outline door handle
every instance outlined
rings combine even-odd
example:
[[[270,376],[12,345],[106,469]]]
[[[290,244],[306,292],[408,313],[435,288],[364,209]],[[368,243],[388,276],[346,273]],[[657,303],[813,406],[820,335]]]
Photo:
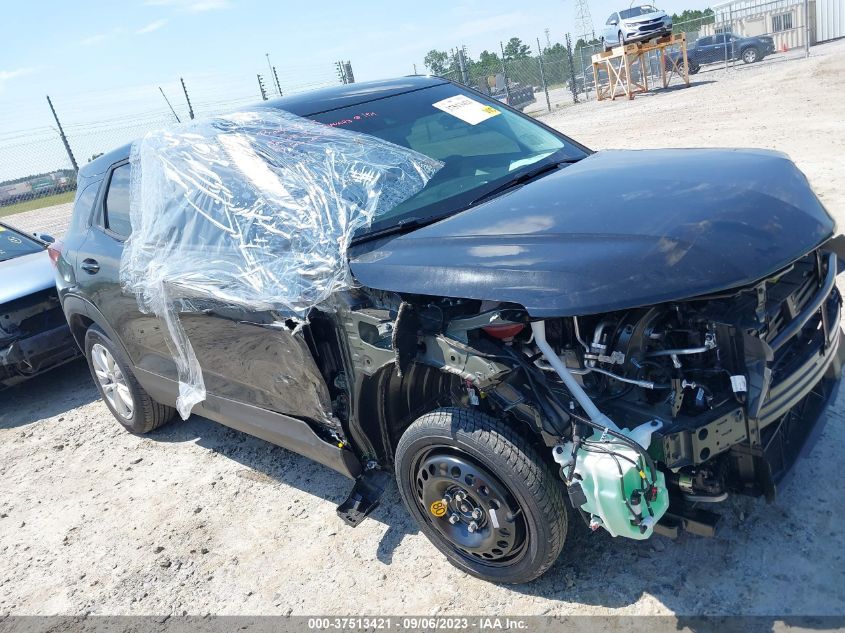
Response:
[[[94,259],[88,258],[82,261],[81,267],[84,271],[92,275],[97,273],[100,269],[99,263]]]

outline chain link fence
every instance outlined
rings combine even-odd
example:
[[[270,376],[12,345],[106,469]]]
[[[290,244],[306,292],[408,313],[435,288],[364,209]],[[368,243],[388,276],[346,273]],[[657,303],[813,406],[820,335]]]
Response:
[[[0,219],[34,209],[71,202],[76,190],[76,168],[104,153],[133,141],[149,131],[175,123],[242,108],[278,96],[337,84],[341,80],[334,65],[296,67],[272,74],[266,71],[260,76],[226,75],[184,77],[184,87],[181,80],[161,84],[104,91],[95,91],[74,95],[54,95],[51,101],[16,101],[12,94],[0,106],[0,169]],[[36,124],[15,129],[11,123],[22,120]],[[50,110],[55,105],[56,117]]]

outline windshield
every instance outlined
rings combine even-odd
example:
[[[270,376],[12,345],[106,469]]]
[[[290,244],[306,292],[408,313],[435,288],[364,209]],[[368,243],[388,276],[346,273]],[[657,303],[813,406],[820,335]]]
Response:
[[[643,5],[638,7],[634,7],[626,10],[620,11],[620,17],[623,19],[627,19],[656,12],[659,10],[651,5]]]
[[[27,255],[44,250],[44,246],[23,234],[4,226],[0,225],[0,262]]]
[[[421,191],[401,204],[377,216],[366,232],[374,232],[399,223],[430,220],[444,216],[463,208],[485,190],[511,179],[543,160],[570,160],[584,158],[587,153],[574,143],[549,131],[525,117],[508,111],[497,102],[450,84],[446,84],[310,116],[314,120],[330,125],[372,135],[418,152],[443,162],[443,166]]]

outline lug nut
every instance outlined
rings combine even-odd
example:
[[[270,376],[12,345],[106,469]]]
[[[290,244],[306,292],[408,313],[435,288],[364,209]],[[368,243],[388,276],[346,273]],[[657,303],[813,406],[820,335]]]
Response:
[[[460,510],[464,513],[468,513],[469,511],[469,506],[465,504],[462,503],[460,506]]]
[[[475,509],[474,509],[472,513],[472,517],[475,519],[480,519],[483,515],[481,509],[477,508]]]
[[[478,525],[475,521],[471,521],[468,526],[468,530],[470,533],[474,533],[478,529]]]
[[[449,517],[449,523],[455,525],[460,519],[459,515],[456,513],[452,513]]]

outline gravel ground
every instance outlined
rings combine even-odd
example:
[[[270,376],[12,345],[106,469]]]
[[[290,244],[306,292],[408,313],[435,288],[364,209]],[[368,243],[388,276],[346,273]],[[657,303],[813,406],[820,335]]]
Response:
[[[738,497],[726,503],[721,533],[711,540],[682,535],[676,542],[658,537],[642,543],[587,532],[575,518],[563,556],[545,577],[522,587],[498,586],[476,580],[452,568],[412,525],[392,487],[371,519],[351,530],[333,512],[350,488],[347,479],[284,450],[194,416],[140,439],[122,431],[97,396],[84,363],[75,363],[0,395],[0,614],[467,614],[832,614],[845,615],[845,535],[841,469],[845,445],[845,399],[830,411],[827,427],[808,459],[800,461],[776,504]],[[825,204],[839,219],[845,217],[842,177],[845,172],[845,41],[815,48],[812,58],[698,74],[691,88],[638,97],[632,102],[588,103],[550,115],[545,120],[592,147],[727,146],[769,147],[787,151],[809,177]]]

